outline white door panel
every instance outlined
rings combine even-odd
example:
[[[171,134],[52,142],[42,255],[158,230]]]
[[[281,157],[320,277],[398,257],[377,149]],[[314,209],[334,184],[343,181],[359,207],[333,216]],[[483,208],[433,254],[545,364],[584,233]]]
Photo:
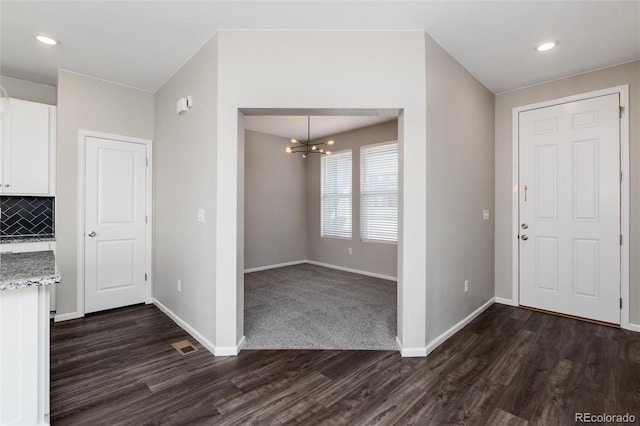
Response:
[[[619,96],[615,94],[523,112],[519,114],[519,159],[520,257],[520,304],[566,314],[613,323],[620,323],[620,180]]]
[[[86,137],[85,234],[85,312],[91,312],[144,302],[146,293],[145,271],[146,259],[146,145],[91,137]]]

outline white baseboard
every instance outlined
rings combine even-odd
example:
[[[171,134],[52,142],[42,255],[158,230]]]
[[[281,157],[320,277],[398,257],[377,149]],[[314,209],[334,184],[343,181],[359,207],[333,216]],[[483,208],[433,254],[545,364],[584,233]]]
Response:
[[[426,349],[426,356],[430,353],[452,336],[459,331],[492,305],[495,303],[495,298],[491,298],[485,303],[470,314],[452,327],[437,337],[427,344]]]
[[[244,273],[248,273],[261,271],[266,270],[295,265],[307,263],[309,261],[302,259],[304,260],[300,260],[288,262],[277,264],[269,265],[258,267],[246,269],[245,268]]]
[[[397,282],[397,277],[394,277],[381,274],[364,271],[346,267],[309,260],[304,261],[309,264],[347,272],[373,277],[388,280]]]
[[[517,302],[516,304],[512,299],[503,298],[499,297],[495,297],[495,303],[512,306],[518,306]]]
[[[76,312],[72,312],[70,313],[60,314],[56,313],[54,317],[54,321],[55,323],[81,318],[84,316]]]
[[[153,297],[153,304],[156,306],[170,318],[179,326],[187,332],[203,346],[213,354],[218,356],[215,345],[206,338],[192,327],[176,314],[164,305],[159,301]]]
[[[622,327],[623,328],[627,330],[636,332],[640,332],[640,324],[636,324],[630,323]]]
[[[402,357],[424,357],[427,355],[425,347],[407,348],[403,347],[398,337],[396,335],[396,342]]]
[[[244,346],[244,345],[246,341],[245,336],[242,336],[242,337],[238,343],[233,347],[216,347],[215,351],[215,355],[218,356],[235,356],[239,353],[242,346]]]

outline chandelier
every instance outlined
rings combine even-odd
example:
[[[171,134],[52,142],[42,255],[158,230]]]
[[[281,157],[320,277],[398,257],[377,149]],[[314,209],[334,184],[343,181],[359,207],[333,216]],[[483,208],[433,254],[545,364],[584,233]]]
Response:
[[[310,134],[310,116],[307,116],[307,141],[300,141],[294,138],[290,139],[291,145],[286,147],[285,152],[291,154],[298,153],[302,153],[302,158],[307,158],[308,154],[313,154],[330,155],[332,152],[320,147],[326,146],[330,146],[334,144],[334,140],[329,140],[325,142],[319,143],[311,143]]]

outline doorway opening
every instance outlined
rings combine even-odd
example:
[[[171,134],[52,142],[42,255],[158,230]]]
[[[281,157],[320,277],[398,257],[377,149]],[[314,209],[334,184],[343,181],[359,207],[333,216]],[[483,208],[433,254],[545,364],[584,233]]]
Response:
[[[331,113],[305,110],[262,110],[257,114],[244,113],[243,177],[244,221],[243,235],[244,293],[244,349],[346,349],[397,350],[398,292],[398,223],[403,208],[399,197],[402,173],[398,160],[398,113],[376,114],[371,111],[331,111]]]

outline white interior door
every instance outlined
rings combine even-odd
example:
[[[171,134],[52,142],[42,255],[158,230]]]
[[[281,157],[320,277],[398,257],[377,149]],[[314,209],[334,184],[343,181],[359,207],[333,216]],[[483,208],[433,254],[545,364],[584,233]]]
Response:
[[[85,154],[85,313],[92,312],[144,302],[146,293],[146,187],[146,145],[135,143],[91,137],[87,137]]]
[[[620,229],[620,159],[619,94],[605,96],[522,112],[519,116],[519,155],[520,263],[519,276],[521,305],[612,323],[620,324],[620,280],[621,274]]]

